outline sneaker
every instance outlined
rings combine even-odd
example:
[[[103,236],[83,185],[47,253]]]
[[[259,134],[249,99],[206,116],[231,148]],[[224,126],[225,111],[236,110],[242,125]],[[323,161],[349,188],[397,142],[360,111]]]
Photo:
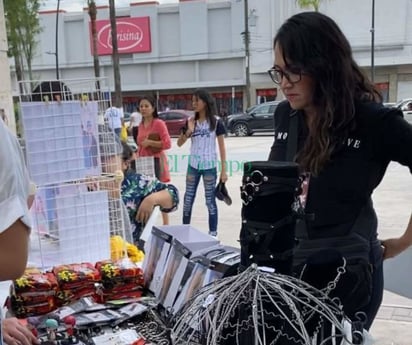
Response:
[[[217,232],[215,231],[211,231],[210,230],[209,235],[217,238]]]

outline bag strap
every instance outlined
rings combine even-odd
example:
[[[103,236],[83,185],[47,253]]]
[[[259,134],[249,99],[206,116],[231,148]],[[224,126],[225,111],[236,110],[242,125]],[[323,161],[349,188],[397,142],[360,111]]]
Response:
[[[298,111],[294,110],[290,113],[289,118],[289,131],[287,145],[286,158],[287,159],[285,160],[294,162],[297,151],[298,141],[298,115],[297,117]]]

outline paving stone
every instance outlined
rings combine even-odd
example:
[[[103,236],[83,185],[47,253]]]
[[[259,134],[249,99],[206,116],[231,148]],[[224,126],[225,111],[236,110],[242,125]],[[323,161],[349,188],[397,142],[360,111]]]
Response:
[[[408,316],[398,316],[394,315],[391,320],[394,321],[399,321],[408,322],[412,323],[412,317]]]
[[[382,306],[379,310],[377,315],[376,318],[379,319],[387,320],[391,320],[393,315],[394,309],[395,308]]]
[[[393,316],[408,317],[409,317],[410,313],[410,309],[408,308],[395,308],[393,314]]]

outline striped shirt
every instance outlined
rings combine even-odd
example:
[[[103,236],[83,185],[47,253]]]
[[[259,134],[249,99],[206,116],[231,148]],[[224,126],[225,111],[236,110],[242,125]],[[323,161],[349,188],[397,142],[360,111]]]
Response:
[[[224,126],[222,120],[217,118],[216,130],[212,131],[210,129],[210,125],[208,121],[201,121],[203,122],[196,121],[194,131],[191,137],[191,145],[189,161],[190,166],[199,170],[203,170],[215,168],[219,166],[217,161],[216,138],[217,136],[224,135],[226,131]]]

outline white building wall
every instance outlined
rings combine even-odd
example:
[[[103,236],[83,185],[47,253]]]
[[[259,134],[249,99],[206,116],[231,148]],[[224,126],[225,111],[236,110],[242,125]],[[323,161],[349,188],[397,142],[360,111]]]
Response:
[[[412,98],[412,19],[412,0],[375,0],[375,82],[389,82],[390,86],[389,96],[392,102],[407,95]],[[273,64],[272,42],[278,28],[287,18],[303,10],[297,6],[296,1],[284,0],[273,1],[269,0],[249,0],[249,10],[257,15],[255,27],[250,27],[251,37],[251,80],[253,89],[274,87],[266,72]],[[333,18],[338,24],[352,45],[354,56],[359,65],[363,67],[368,71],[371,64],[371,37],[372,1],[346,0],[324,0],[321,4],[320,11]],[[398,91],[398,84],[402,91]]]
[[[152,52],[120,56],[122,85],[124,91],[167,90],[179,90],[213,86],[230,88],[234,86],[238,90],[242,90],[245,84],[245,58],[244,43],[241,34],[244,30],[243,0],[206,0],[202,1],[183,1],[178,4],[157,5],[153,2],[137,3],[117,11],[117,16],[150,16],[150,23]],[[391,101],[412,93],[412,19],[412,0],[375,0],[375,81],[379,83],[389,82],[389,96]],[[290,16],[301,11],[294,0],[249,0],[250,62],[252,104],[255,100],[255,89],[275,88],[266,72],[273,64],[272,40],[278,28]],[[59,54],[61,79],[69,79],[94,76],[89,37],[89,18],[86,10],[81,13],[61,13],[59,23]],[[336,20],[352,45],[356,61],[368,71],[371,61],[371,0],[323,0],[320,10]],[[40,14],[42,26],[46,29],[41,33],[37,54],[33,63],[35,79],[49,79],[55,76],[55,56],[45,52],[54,53],[56,12]],[[110,56],[100,57],[101,76],[107,76],[111,85],[113,76]],[[98,19],[109,19],[108,5],[98,8]],[[17,87],[14,83],[14,92],[17,93]]]
[[[209,86],[226,87],[230,91],[232,86],[241,86],[245,83],[244,60],[244,51],[241,35],[243,28],[242,3],[229,0],[223,1],[185,1],[178,4],[159,5],[153,2],[131,4],[129,8],[121,8],[116,11],[117,17],[150,17],[151,51],[146,53],[126,54],[120,55],[122,91],[146,91],[190,89]],[[59,40],[58,48],[60,79],[90,78],[94,76],[89,34],[89,17],[86,9],[81,13],[60,13],[58,30]],[[54,79],[56,66],[55,61],[55,41],[56,11],[47,11],[40,14],[41,25],[44,29],[40,34],[37,52],[33,62],[34,74],[38,80]],[[113,74],[110,56],[100,56],[101,77],[108,77],[109,88],[113,89]],[[98,7],[98,19],[109,19],[109,6]],[[14,91],[17,95],[17,86],[14,82]]]

